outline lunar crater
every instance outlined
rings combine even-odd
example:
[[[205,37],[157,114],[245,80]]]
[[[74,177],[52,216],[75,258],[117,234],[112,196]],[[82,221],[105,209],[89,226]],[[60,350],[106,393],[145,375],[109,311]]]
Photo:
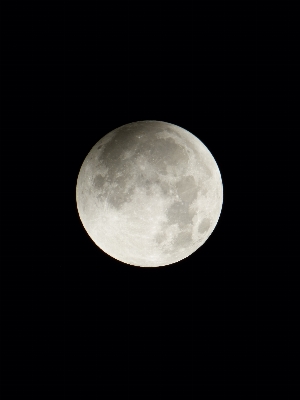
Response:
[[[199,225],[198,229],[199,233],[203,234],[205,232],[209,229],[210,225],[210,219],[208,218],[204,218]]]

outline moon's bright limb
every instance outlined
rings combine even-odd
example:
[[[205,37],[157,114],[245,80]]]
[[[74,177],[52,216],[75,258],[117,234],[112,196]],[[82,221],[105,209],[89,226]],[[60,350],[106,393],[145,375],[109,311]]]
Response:
[[[203,143],[191,133],[173,124],[157,121],[139,121],[124,125],[110,132],[95,144],[85,159],[79,173],[76,190],[77,207],[82,224],[91,238],[105,253],[122,262],[136,266],[147,267],[156,267],[175,263],[187,257],[203,245],[214,229],[220,216],[223,200],[223,187],[219,169],[212,155]]]

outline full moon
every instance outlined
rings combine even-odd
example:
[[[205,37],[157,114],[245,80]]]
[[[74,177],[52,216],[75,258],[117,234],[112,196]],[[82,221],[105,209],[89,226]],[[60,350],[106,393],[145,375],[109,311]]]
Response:
[[[127,264],[142,267],[158,267],[175,263],[189,256],[204,244],[215,228],[219,219],[223,202],[223,188],[220,171],[216,162],[209,150],[198,138],[183,128],[166,122],[148,120],[130,123],[113,130],[98,141],[92,148],[86,157],[79,172],[76,189],[76,197],[78,213],[85,230],[97,246],[113,258]]]

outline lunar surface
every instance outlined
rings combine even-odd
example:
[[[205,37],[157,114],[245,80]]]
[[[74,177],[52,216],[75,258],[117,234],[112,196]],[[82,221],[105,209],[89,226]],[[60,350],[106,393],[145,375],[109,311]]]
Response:
[[[99,248],[112,257],[120,261],[134,266],[147,267],[156,267],[175,263],[189,256],[204,244],[216,226],[220,215],[223,201],[223,188],[220,172],[216,162],[211,153],[199,139],[185,129],[169,123],[157,121],[140,121],[124,125],[110,132],[96,143],[83,162],[78,177],[76,191],[76,198],[79,215],[86,232]]]

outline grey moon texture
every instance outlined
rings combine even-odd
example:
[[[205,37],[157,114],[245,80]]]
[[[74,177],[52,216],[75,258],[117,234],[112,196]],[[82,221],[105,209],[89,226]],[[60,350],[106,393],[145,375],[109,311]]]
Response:
[[[99,248],[112,257],[124,263],[142,267],[157,267],[175,263],[189,256],[204,244],[215,228],[219,219],[223,202],[223,188],[221,176],[217,163],[208,149],[198,138],[186,130],[170,123],[149,120],[130,123],[113,130],[98,141],[89,152],[82,165],[77,179],[76,194],[77,208],[82,223],[87,233]]]

